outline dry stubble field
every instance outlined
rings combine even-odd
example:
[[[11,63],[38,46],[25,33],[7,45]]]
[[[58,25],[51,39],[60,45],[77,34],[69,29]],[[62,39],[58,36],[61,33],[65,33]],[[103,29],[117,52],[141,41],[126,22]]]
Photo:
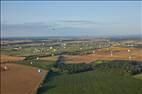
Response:
[[[80,55],[64,55],[64,59],[65,63],[88,63],[98,60],[131,60],[142,61],[142,49],[140,48],[129,48],[115,47],[111,47],[113,48],[108,48],[100,49],[96,50],[94,54]],[[52,56],[54,57],[46,57],[40,59],[43,60],[55,61],[59,58],[56,56]],[[128,53],[128,48],[131,51],[129,52]],[[111,54],[110,49],[111,51],[112,49],[112,57]],[[131,58],[128,57],[130,56]]]
[[[22,65],[11,63],[10,62],[10,61],[12,62],[16,61],[23,60],[23,57],[17,57],[2,55],[1,58],[1,68],[4,68],[4,66],[7,66],[8,70],[5,71],[1,69],[0,73],[1,75],[1,91],[0,89],[1,94],[35,94],[35,93],[37,89],[40,85],[40,84],[44,79],[45,75],[46,77],[47,71],[43,70],[39,73],[37,68],[30,67],[28,66]],[[5,62],[9,62],[9,63],[5,63]]]

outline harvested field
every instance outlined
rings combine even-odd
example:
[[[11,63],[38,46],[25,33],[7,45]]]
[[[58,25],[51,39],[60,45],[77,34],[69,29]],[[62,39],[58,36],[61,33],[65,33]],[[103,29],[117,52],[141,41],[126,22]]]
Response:
[[[15,64],[11,64],[10,63],[6,64],[1,64],[1,67],[6,66],[8,67],[8,70],[6,71],[1,71],[1,94],[35,94],[37,89],[40,85],[47,73],[47,71],[44,71],[44,70],[39,73],[37,68],[30,67],[22,65]]]
[[[112,54],[113,54],[111,57],[111,53],[109,49],[100,49],[95,52],[95,54],[84,55],[80,56],[82,55],[73,55],[75,56],[67,55],[63,56],[65,57],[64,59],[66,63],[87,63],[98,60],[131,60],[142,61],[142,49],[139,49],[131,48],[129,54],[128,52],[128,48],[124,48],[118,49],[120,48],[116,48],[114,49],[113,47]],[[131,58],[128,57],[131,56]]]
[[[51,57],[46,57],[40,58],[40,60],[44,60],[52,62],[56,62],[58,60],[58,56],[49,56]]]
[[[24,59],[24,57],[12,56],[5,55],[1,55],[0,57],[0,61],[1,63],[10,62],[20,61]]]

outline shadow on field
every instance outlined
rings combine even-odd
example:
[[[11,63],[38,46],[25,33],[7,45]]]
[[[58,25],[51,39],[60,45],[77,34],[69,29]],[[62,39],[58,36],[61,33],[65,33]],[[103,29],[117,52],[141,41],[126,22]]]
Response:
[[[62,55],[60,55],[57,60],[56,63],[57,64],[59,65],[64,63],[64,56]]]
[[[41,87],[39,87],[38,91],[37,89],[37,94],[42,94],[49,90],[50,89],[57,87],[55,85],[51,85],[47,84],[50,82],[48,81],[54,80],[55,77],[61,75],[61,74],[57,72],[53,72],[51,69],[46,76],[42,84],[41,83]],[[63,64],[64,62],[64,56],[60,55],[58,58],[58,60],[56,62],[57,65]]]
[[[46,85],[42,86],[42,87],[38,89],[37,94],[42,94],[46,92],[46,91],[55,87],[53,84],[53,86],[49,86]]]
[[[49,85],[48,82],[54,79],[54,77],[61,75],[60,74],[60,73],[49,71],[44,80],[42,84],[41,83],[41,87],[39,87],[38,91],[37,89],[37,94],[42,94],[50,89],[57,87],[54,85]]]

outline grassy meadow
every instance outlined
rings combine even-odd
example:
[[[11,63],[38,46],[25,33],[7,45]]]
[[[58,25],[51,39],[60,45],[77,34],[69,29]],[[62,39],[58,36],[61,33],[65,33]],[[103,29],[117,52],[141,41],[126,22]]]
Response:
[[[128,63],[130,62],[125,61],[121,61],[120,64],[118,62],[114,62],[112,61],[109,65],[108,63],[110,62],[102,61],[98,61],[99,63],[94,64],[93,62],[92,65],[94,69],[95,70],[90,71],[74,73],[68,74],[65,70],[65,72],[62,71],[58,72],[50,71],[48,75],[45,79],[43,83],[41,88],[39,88],[38,93],[39,94],[141,94],[142,90],[142,80],[134,78],[130,72],[131,68],[133,66],[133,62],[132,65]],[[76,66],[74,66],[75,69],[75,67],[79,68]],[[138,63],[137,67],[139,65]],[[66,69],[65,67],[64,69]],[[131,69],[133,70],[133,68]],[[103,64],[104,63],[106,64]],[[125,64],[122,64],[123,63]],[[127,69],[129,70],[126,70]]]

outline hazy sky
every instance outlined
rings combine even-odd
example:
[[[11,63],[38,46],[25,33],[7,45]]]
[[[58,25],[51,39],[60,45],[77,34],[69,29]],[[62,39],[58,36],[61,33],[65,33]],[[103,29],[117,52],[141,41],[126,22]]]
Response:
[[[27,36],[84,36],[88,35],[89,36],[106,36],[127,35],[140,35],[142,26],[141,24],[142,18],[141,20],[142,12],[141,14],[142,5],[141,7],[142,2],[140,1],[86,1],[54,1],[2,1],[1,6],[1,21],[2,29],[1,31],[2,37]]]

